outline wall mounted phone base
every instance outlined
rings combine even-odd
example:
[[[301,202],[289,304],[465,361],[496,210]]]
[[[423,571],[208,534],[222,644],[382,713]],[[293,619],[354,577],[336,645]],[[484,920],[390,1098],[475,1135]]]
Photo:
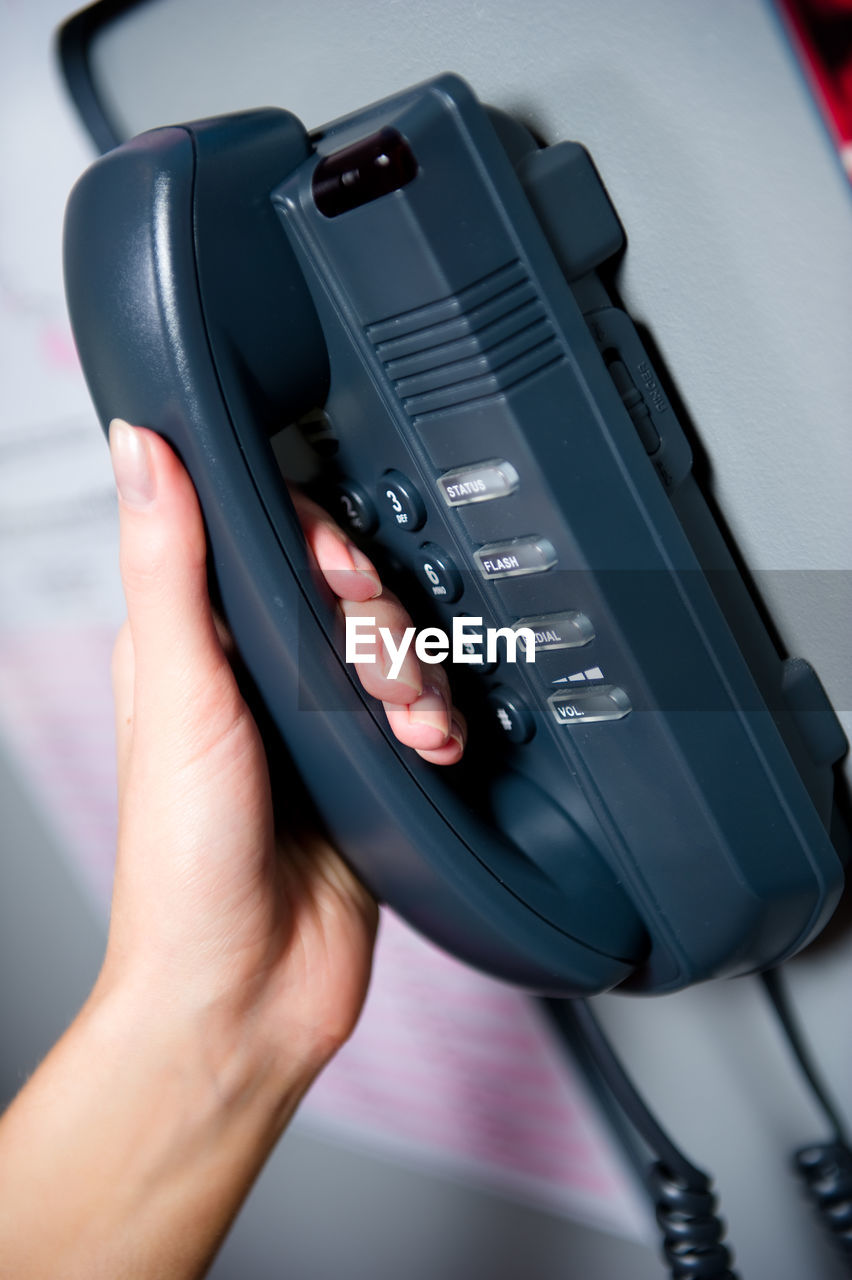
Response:
[[[289,113],[272,109],[157,130],[110,152],[89,170],[70,197],[66,231],[66,288],[79,351],[101,421],[119,415],[161,431],[184,459],[203,503],[217,593],[246,665],[331,835],[369,887],[436,942],[490,972],[541,991],[578,995],[616,986],[657,992],[772,965],[804,945],[824,925],[842,889],[842,865],[829,837],[834,765],[846,743],[815,675],[804,661],[781,662],[693,479],[689,444],[633,324],[606,287],[606,265],[623,247],[622,228],[587,153],[574,142],[541,148],[521,126],[483,107],[462,80],[444,75],[309,134]],[[418,620],[449,627],[458,614],[503,627],[533,626],[537,661],[461,673],[458,696],[472,723],[466,762],[447,771],[431,768],[397,743],[343,659],[339,622],[309,563],[279,462],[293,433],[315,451],[314,489],[369,547]]]

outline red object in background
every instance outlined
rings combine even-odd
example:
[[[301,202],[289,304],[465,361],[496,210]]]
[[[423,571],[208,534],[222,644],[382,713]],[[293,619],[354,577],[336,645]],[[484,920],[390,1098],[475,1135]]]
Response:
[[[852,0],[777,0],[787,18],[816,96],[835,136],[845,164],[852,177]]]
[[[852,0],[810,0],[810,2],[801,6],[818,15],[831,16],[838,14],[848,13],[852,14]]]

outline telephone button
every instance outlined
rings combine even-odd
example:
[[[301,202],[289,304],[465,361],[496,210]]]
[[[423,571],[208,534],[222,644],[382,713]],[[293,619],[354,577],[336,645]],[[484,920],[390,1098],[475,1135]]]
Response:
[[[463,653],[477,660],[469,662],[471,669],[479,673],[492,673],[498,665],[497,661],[489,662],[486,657],[487,649],[484,631],[485,623],[481,617],[479,623],[479,629],[482,634],[481,640],[474,641],[473,639],[462,642]],[[471,627],[465,629],[467,633],[473,635],[477,630],[473,625],[469,615],[457,615],[459,622],[471,622]]]
[[[421,579],[430,595],[435,599],[447,602],[455,602],[462,594],[462,581],[458,570],[448,553],[434,543],[426,543],[420,547],[417,566]]]
[[[536,536],[527,536],[500,543],[493,543],[480,547],[474,554],[476,562],[485,579],[496,579],[542,572],[553,566],[557,559],[554,547],[547,538]]]
[[[426,511],[421,496],[411,481],[398,471],[389,471],[382,476],[377,489],[380,507],[389,515],[391,522],[408,531],[415,531],[422,527],[426,518]]]
[[[437,482],[441,493],[448,506],[460,506],[508,496],[517,489],[519,482],[518,473],[512,464],[503,459],[491,459],[484,462],[459,468],[445,473],[439,477]]]
[[[612,685],[604,685],[591,688],[559,692],[551,695],[548,700],[554,719],[561,725],[618,720],[625,717],[633,708],[628,696],[623,689]]]
[[[520,744],[528,742],[535,733],[535,722],[531,713],[521,698],[511,690],[504,686],[499,686],[489,693],[488,700],[498,726],[510,742]]]
[[[378,520],[372,501],[364,490],[357,483],[346,481],[337,485],[333,499],[334,513],[340,523],[346,528],[356,533],[364,535],[371,534],[376,527]]]
[[[594,626],[586,615],[578,610],[565,612],[532,616],[519,619],[512,624],[514,630],[528,628],[534,632],[536,652],[556,650],[584,646],[595,638]]]

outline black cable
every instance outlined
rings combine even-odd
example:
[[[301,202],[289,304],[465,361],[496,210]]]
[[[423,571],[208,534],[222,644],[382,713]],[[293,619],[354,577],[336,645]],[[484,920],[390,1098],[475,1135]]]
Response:
[[[56,51],[61,71],[69,94],[84,125],[101,155],[110,150],[124,140],[120,129],[111,115],[93,72],[91,53],[95,40],[105,26],[139,4],[141,0],[98,0],[80,11],[73,14],[61,25],[56,36]]]
[[[657,1220],[663,1234],[663,1250],[673,1280],[738,1280],[731,1268],[732,1256],[724,1241],[724,1226],[717,1214],[711,1179],[693,1164],[673,1142],[648,1107],[614,1051],[597,1019],[586,1002],[548,999],[543,1003],[566,1042],[578,1041],[614,1101],[656,1159],[646,1172],[646,1182],[655,1206]]]
[[[650,1150],[687,1188],[694,1189],[702,1185],[705,1175],[690,1162],[670,1139],[637,1091],[588,1004],[582,1000],[569,1002],[555,1000],[547,1002],[558,1025],[564,1017],[569,1017],[581,1035],[588,1054],[613,1097]]]
[[[825,1116],[833,1137],[826,1142],[808,1144],[793,1154],[793,1166],[830,1237],[839,1250],[852,1275],[852,1150],[849,1145],[846,1128],[816,1067],[806,1040],[795,1015],[778,968],[761,974],[763,984],[798,1066]]]
[[[782,979],[780,967],[761,973],[761,979],[796,1060],[827,1120],[837,1142],[848,1146],[848,1135],[843,1121],[830,1097],[826,1086],[819,1074],[804,1035],[794,1013],[787,989]]]

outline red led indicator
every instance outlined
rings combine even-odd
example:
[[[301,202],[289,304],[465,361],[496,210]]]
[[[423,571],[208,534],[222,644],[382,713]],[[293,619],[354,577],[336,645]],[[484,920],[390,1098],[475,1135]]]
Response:
[[[418,170],[417,162],[407,142],[395,129],[386,128],[322,159],[315,168],[312,181],[312,194],[318,210],[327,217],[335,217],[399,189],[413,180]]]

